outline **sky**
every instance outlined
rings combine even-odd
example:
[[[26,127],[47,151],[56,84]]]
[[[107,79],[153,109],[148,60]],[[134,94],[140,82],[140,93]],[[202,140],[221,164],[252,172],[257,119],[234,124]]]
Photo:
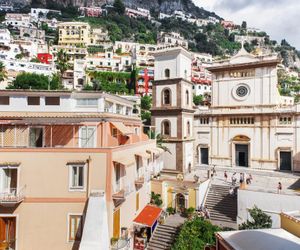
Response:
[[[248,27],[254,27],[267,32],[273,40],[281,41],[284,38],[293,46],[300,50],[300,0],[193,0],[195,4],[207,10],[212,11],[226,20],[231,20],[240,25],[244,19],[247,23]]]

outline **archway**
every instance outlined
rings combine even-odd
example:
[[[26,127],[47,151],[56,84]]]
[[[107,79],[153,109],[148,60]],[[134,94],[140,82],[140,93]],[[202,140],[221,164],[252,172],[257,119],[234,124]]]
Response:
[[[180,211],[185,208],[185,198],[183,194],[181,193],[177,193],[176,196],[176,210],[179,211]]]

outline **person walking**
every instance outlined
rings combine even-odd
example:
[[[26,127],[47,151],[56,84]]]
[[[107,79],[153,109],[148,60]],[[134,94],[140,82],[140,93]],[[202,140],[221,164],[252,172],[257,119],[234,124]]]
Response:
[[[227,176],[227,171],[225,169],[224,174],[224,178],[225,184],[227,182],[228,174]]]
[[[277,190],[278,194],[280,194],[282,190],[282,186],[281,182],[278,182]]]
[[[236,173],[235,171],[231,178],[232,184],[232,186],[235,186],[236,182],[236,176],[235,178]]]
[[[242,173],[240,173],[240,184],[243,184],[244,180],[244,174]]]

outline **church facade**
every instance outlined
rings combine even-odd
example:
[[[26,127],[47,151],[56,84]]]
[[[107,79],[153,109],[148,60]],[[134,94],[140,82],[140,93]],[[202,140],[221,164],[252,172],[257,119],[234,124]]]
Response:
[[[195,114],[194,128],[196,164],[223,166],[276,170],[300,171],[300,105],[294,105],[293,98],[280,96],[277,86],[278,82],[277,75],[277,66],[280,62],[276,55],[266,56],[254,56],[248,53],[242,48],[239,53],[229,60],[218,62],[208,69],[213,73],[212,94],[212,103],[209,109],[198,109]]]

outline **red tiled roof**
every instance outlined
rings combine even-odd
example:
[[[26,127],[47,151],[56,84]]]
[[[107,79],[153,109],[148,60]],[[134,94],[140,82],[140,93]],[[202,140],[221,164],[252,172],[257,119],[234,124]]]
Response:
[[[162,211],[162,209],[154,206],[148,205],[140,212],[140,214],[135,218],[134,222],[140,224],[150,227],[154,226],[153,225],[160,215]]]

